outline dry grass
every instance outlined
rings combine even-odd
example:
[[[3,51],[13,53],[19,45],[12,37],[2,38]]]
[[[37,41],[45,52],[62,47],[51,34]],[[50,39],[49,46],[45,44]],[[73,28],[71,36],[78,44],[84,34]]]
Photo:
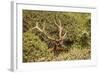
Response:
[[[55,54],[53,50],[49,49],[48,50],[50,53],[48,55],[42,56],[43,55],[39,56],[37,57],[39,58],[32,56],[34,55],[30,55],[28,58],[27,62],[39,62],[52,61],[61,61],[74,60],[86,60],[91,59],[91,49],[77,49],[73,48],[75,49],[70,49],[66,51],[57,51]],[[44,53],[46,53],[45,51]],[[38,54],[39,54],[39,53],[38,52]]]
[[[57,56],[54,57],[53,60],[54,61],[69,60],[82,60],[91,59],[91,49],[71,49],[67,52],[62,52]]]

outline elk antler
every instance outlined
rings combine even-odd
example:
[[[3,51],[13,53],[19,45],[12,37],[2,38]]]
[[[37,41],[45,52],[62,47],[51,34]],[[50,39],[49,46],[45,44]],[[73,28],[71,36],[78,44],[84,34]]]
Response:
[[[63,38],[67,35],[66,34],[65,32],[63,36],[62,34],[63,28],[61,24],[61,22],[58,18],[59,26],[55,20],[54,21],[55,25],[58,27],[59,33],[59,39],[65,39]]]
[[[53,38],[48,35],[45,30],[45,22],[42,29],[39,27],[38,22],[36,22],[36,26],[31,29],[37,29],[41,32],[47,36],[47,38],[55,41],[55,40],[58,41],[64,39],[66,35],[66,33],[65,33],[62,35],[63,28],[61,24],[61,21],[58,19],[59,24],[56,24],[58,23],[54,20],[55,25],[58,27],[59,35],[59,39]]]
[[[37,29],[41,32],[46,35],[48,39],[54,40],[56,40],[48,35],[47,34],[45,30],[45,22],[42,29],[39,27],[38,22],[36,22],[36,26],[31,29]]]

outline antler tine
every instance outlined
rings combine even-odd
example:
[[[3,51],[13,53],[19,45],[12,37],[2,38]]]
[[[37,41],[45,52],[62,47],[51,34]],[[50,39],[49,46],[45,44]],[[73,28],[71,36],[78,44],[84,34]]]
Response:
[[[36,22],[36,26],[34,27],[33,28],[33,29],[37,29],[41,32],[43,32],[43,31],[40,27],[39,29],[38,22]]]
[[[57,27],[59,27],[59,26],[56,21],[55,19],[54,22]]]
[[[60,25],[61,27],[61,21],[62,20],[58,19]]]
[[[43,31],[45,31],[45,23],[43,23]]]
[[[62,37],[62,39],[64,39],[66,35],[66,32]]]
[[[36,22],[36,28],[38,28],[38,22]]]
[[[34,29],[38,27],[38,23],[37,21],[35,27],[31,28]]]

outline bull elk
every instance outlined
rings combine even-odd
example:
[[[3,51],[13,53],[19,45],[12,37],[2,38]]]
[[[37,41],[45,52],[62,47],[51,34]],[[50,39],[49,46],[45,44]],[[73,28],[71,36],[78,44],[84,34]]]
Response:
[[[55,25],[58,28],[59,36],[58,36],[59,38],[58,39],[57,38],[54,38],[48,35],[47,32],[45,31],[45,22],[43,26],[43,28],[41,28],[39,27],[38,22],[36,22],[36,26],[32,28],[32,31],[33,29],[37,29],[40,32],[43,33],[49,40],[53,41],[53,45],[54,45],[53,50],[56,51],[60,49],[61,51],[60,46],[62,46],[63,45],[63,41],[65,39],[66,33],[62,34],[64,28],[62,27],[62,24],[61,21],[58,19],[58,23],[57,22],[55,19],[54,22]],[[59,24],[58,24],[59,23]]]

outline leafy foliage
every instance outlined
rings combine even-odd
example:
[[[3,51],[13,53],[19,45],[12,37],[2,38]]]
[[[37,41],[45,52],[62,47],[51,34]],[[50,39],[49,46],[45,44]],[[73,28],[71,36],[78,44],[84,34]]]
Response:
[[[47,44],[40,40],[39,37],[30,32],[26,32],[24,33],[23,46],[24,44],[23,49],[24,47],[23,52],[23,61],[25,62],[29,61],[27,62],[36,61],[42,61],[46,59],[46,57],[47,59],[50,54],[50,50],[49,52]],[[49,59],[48,58],[48,60],[49,60]]]
[[[27,10],[23,10],[23,62],[33,62],[48,61],[67,60],[84,59],[89,59],[91,54],[91,36],[91,14],[89,13],[70,12],[50,11],[45,11]],[[60,51],[58,55],[55,55],[54,51],[53,53],[54,41],[48,39],[46,35],[40,32],[36,29],[32,29],[36,26],[36,22],[40,23],[38,25],[41,29],[45,25],[46,29],[45,27],[46,34],[52,37],[53,38],[59,39],[59,31],[55,24],[55,19],[57,23],[59,22],[58,19],[60,20],[63,27],[64,27],[63,30],[62,34],[67,33],[63,41],[63,43],[64,44],[60,45],[64,47],[59,47],[64,49],[67,51]],[[63,56],[65,57],[62,57]]]

